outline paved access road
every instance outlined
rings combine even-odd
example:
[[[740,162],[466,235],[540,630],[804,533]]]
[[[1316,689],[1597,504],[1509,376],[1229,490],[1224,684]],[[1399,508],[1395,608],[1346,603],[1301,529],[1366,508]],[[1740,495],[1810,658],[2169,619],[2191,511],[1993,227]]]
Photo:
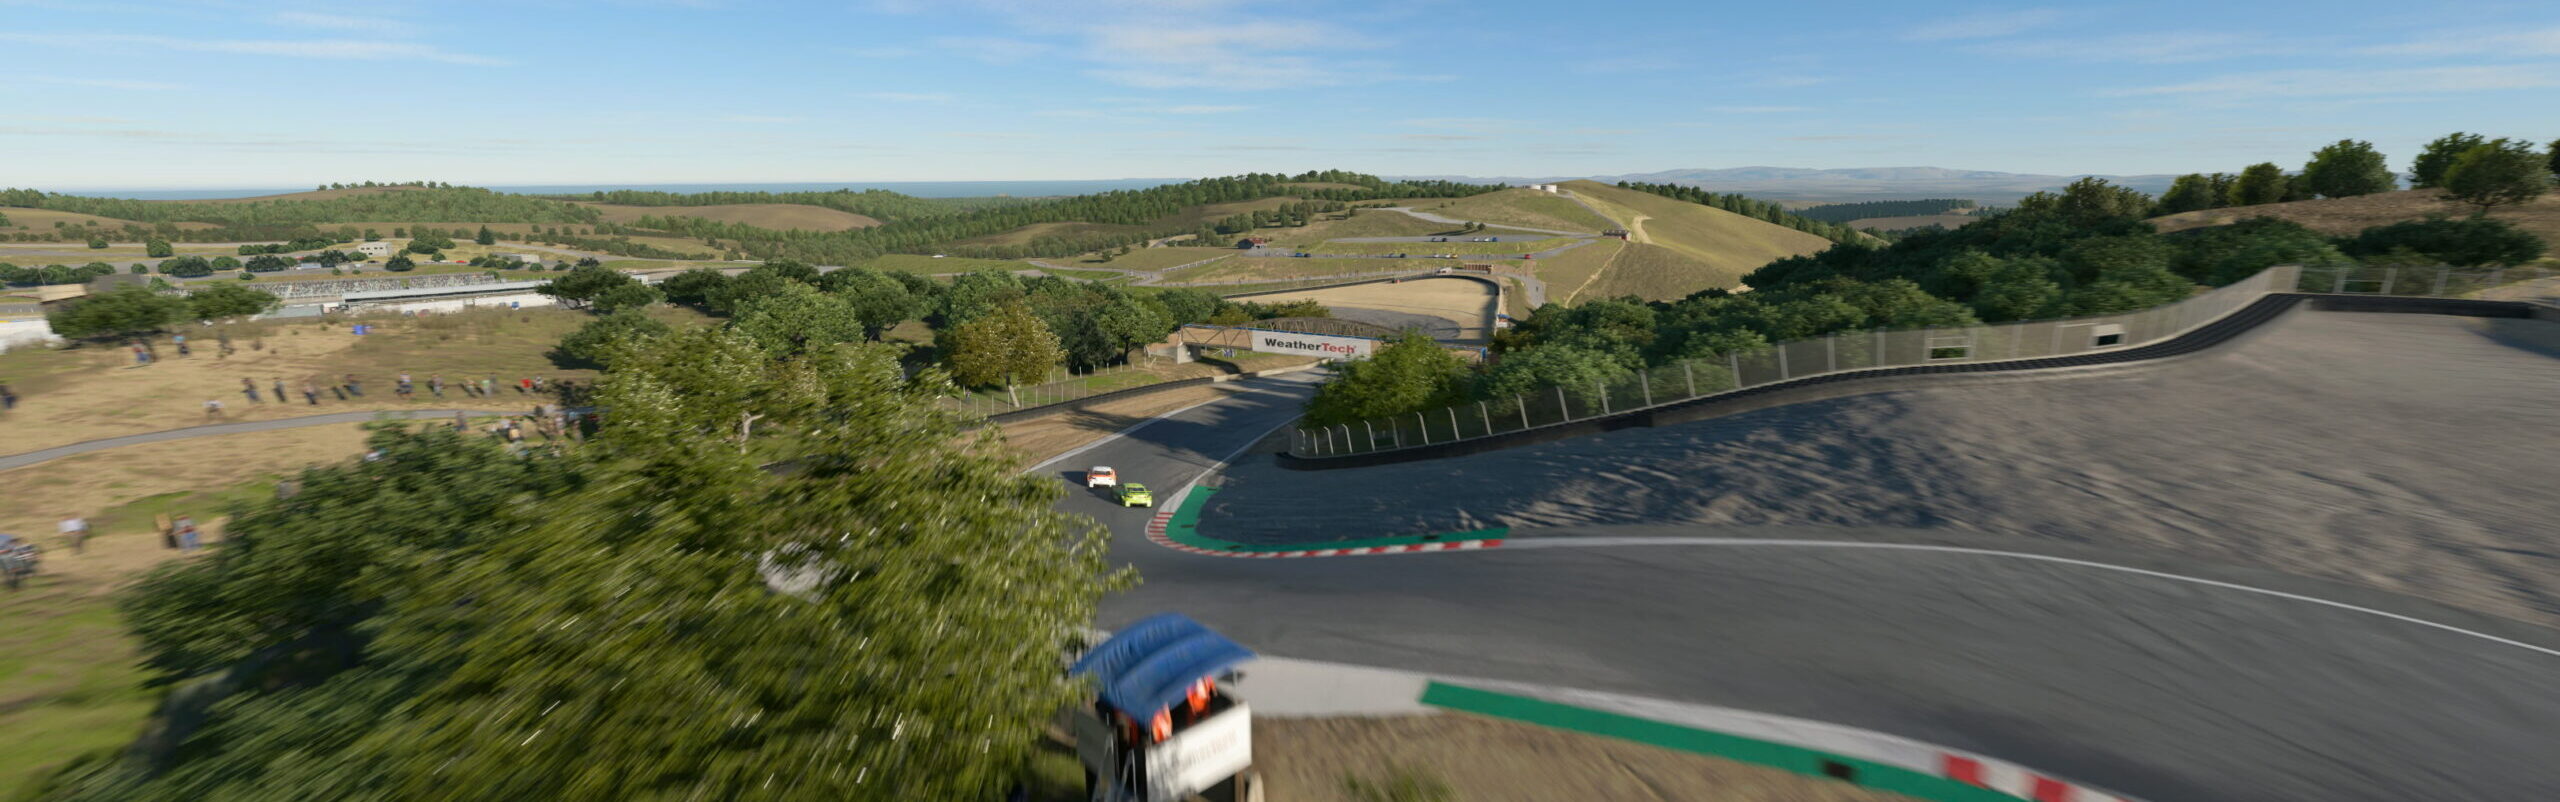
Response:
[[[1147,511],[1120,509],[1080,485],[1083,468],[1103,463],[1168,495],[1207,468],[1290,420],[1314,376],[1251,380],[1251,391],[1174,415],[1042,468],[1072,488],[1063,509],[1093,516],[1112,528],[1116,557],[1140,569],[1143,584],[1104,603],[1100,625],[1110,628],[1161,610],[1182,610],[1269,654],[1428,672],[1588,688],[1832,721],[1966,749],[2150,800],[2560,799],[2560,657],[2369,614],[2234,590],[1987,555],[1676,546],[1527,549],[1336,559],[1250,560],[1186,555],[1154,546],[1142,536]]]

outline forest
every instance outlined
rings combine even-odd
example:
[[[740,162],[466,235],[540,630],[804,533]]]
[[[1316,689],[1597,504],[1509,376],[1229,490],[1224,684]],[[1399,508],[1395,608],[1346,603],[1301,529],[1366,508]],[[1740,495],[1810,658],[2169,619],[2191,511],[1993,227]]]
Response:
[[[335,198],[224,202],[153,201],[68,195],[25,189],[0,190],[0,206],[30,207],[151,223],[201,222],[227,226],[262,226],[369,222],[592,223],[601,219],[600,213],[590,208],[554,200],[500,193],[481,188],[440,186],[350,195]]]
[[[987,197],[936,199],[920,198],[890,191],[841,189],[829,191],[785,192],[744,191],[717,191],[689,193],[637,190],[613,190],[574,195],[545,195],[537,197],[643,207],[699,206],[741,204],[792,204],[816,206],[862,215],[885,221],[950,215],[979,209],[1027,204],[1038,201],[1017,198]]]
[[[1830,223],[1843,223],[1866,218],[1934,215],[1974,208],[1977,204],[1971,199],[1919,199],[1836,203],[1813,206],[1794,210],[1792,214],[1811,220]]]

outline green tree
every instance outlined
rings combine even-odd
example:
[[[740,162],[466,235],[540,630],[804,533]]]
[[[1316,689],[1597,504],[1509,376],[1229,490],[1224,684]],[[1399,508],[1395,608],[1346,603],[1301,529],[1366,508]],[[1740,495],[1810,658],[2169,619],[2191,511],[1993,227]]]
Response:
[[[2190,173],[2178,177],[2160,198],[2157,211],[2161,214],[2172,214],[2216,208],[2222,205],[2223,197],[2215,191],[2211,180],[2207,175]]]
[[[1492,398],[1522,398],[1531,403],[1553,402],[1559,387],[1567,396],[1586,404],[1596,404],[1604,387],[1629,375],[1629,369],[1608,353],[1567,345],[1535,345],[1505,353],[1477,383],[1477,394]],[[1351,424],[1357,420],[1328,421]],[[1712,381],[1701,388],[1716,386]],[[1444,406],[1438,403],[1425,406]]]
[[[2457,219],[2434,218],[2367,228],[2355,237],[2342,242],[2341,251],[2360,259],[2372,259],[2396,253],[2416,254],[2432,264],[2472,267],[2487,265],[2520,265],[2534,261],[2545,253],[2545,244],[2540,238],[2505,221],[2477,216]]]
[[[2038,192],[2021,199],[2018,209],[2039,213],[2057,214],[2075,223],[2085,225],[2112,219],[2136,219],[2149,216],[2154,203],[2148,195],[2129,188],[2115,186],[2103,179],[2092,176],[2076,180],[2059,193]]]
[[[638,309],[619,309],[590,320],[576,331],[564,337],[559,346],[560,351],[573,357],[601,365],[610,365],[620,349],[641,346],[643,341],[671,333],[673,328]]]
[[[865,339],[864,324],[852,304],[845,299],[797,281],[785,281],[775,291],[743,299],[733,317],[733,328],[778,355],[797,355],[834,345]]]
[[[181,298],[161,295],[149,289],[137,286],[124,286],[110,292],[90,296],[51,307],[46,311],[49,324],[56,334],[71,338],[121,338],[156,331],[167,325],[184,319],[190,312],[187,302]]]
[[[922,317],[927,311],[927,299],[919,298],[909,291],[908,285],[882,271],[854,266],[821,275],[818,287],[845,300],[861,322],[865,339],[877,341],[891,328],[905,321]]]
[[[202,257],[194,256],[165,258],[155,268],[159,273],[180,278],[192,278],[208,276],[214,272],[210,262]]]
[[[212,268],[218,271],[237,270],[243,268],[243,262],[231,256],[216,256],[211,259],[209,263]]]
[[[2531,142],[2500,138],[2470,148],[2457,157],[2442,179],[2446,198],[2476,206],[2483,215],[2496,206],[2526,203],[2539,197],[2549,189],[2553,178],[2543,154],[2536,152]]]
[[[87,247],[91,249],[104,249],[109,247],[109,243],[103,238],[93,236],[88,239]]]
[[[130,265],[129,274],[138,275],[146,275],[151,271],[148,267],[141,264],[138,263]]]
[[[658,303],[664,299],[659,290],[642,283],[635,281],[608,289],[596,296],[590,303],[590,308],[601,315],[627,309],[641,309]]]
[[[2370,142],[2342,139],[2315,152],[2300,174],[2310,190],[2323,197],[2335,198],[2357,196],[2393,190],[2396,186],[2396,178],[2387,166],[2385,157],[2375,149]]]
[[[494,245],[497,239],[493,231],[486,224],[479,227],[474,239],[475,243],[483,246]]]
[[[729,281],[728,275],[714,268],[697,267],[685,271],[661,281],[658,286],[669,302],[698,306],[704,305],[717,288]]]
[[[174,249],[167,241],[157,238],[147,239],[145,245],[147,258],[165,258],[174,255]]]
[[[1463,400],[1468,381],[1467,365],[1463,360],[1420,333],[1408,331],[1397,339],[1378,347],[1371,356],[1337,363],[1335,378],[1320,386],[1306,405],[1306,421],[1319,425],[1346,424],[1451,405]]]
[[[619,271],[600,267],[583,267],[572,269],[563,275],[554,277],[536,292],[556,298],[562,305],[577,308],[589,305],[609,291],[625,286],[639,284],[638,279]]]
[[[2250,165],[2242,171],[2232,186],[2227,201],[2228,206],[2249,206],[2280,202],[2288,190],[2288,178],[2279,166],[2271,162]]]
[[[406,272],[414,269],[415,263],[405,253],[392,255],[384,264],[384,270],[395,272]]]
[[[2411,164],[2412,186],[2416,188],[2442,188],[2444,177],[2461,154],[2486,142],[2483,136],[2462,132],[2457,132],[2439,138],[2427,144]]]
[[[951,330],[942,340],[945,357],[954,378],[966,386],[979,387],[1003,385],[1014,407],[1021,406],[1016,387],[1025,380],[1041,380],[1065,358],[1057,334],[1021,301],[1008,301]]]
[[[216,320],[251,316],[271,310],[281,302],[275,295],[234,284],[217,284],[191,293],[186,300],[193,317],[202,320]]]
[[[2556,180],[2560,180],[2560,139],[2555,139],[2548,147],[2549,156],[2547,165]],[[5,218],[0,218],[0,225],[5,225]]]

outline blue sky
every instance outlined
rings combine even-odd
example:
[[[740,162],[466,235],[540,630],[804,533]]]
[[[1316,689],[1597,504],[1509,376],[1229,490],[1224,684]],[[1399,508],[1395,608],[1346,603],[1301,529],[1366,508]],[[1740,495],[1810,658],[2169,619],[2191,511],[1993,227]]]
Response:
[[[1566,175],[1754,165],[1829,167],[1921,165],[2024,172],[2117,174],[2230,170],[2265,159],[2296,167],[2314,146],[2344,137],[2374,140],[2402,168],[2421,142],[2452,129],[2547,140],[2560,136],[2560,5],[2548,2],[2178,2],[2030,5],[1872,3],[1520,2],[1513,0],[853,0],[789,3],[746,0],[221,2],[217,0],[0,0],[0,47],[18,67],[0,86],[0,185],[76,188],[274,187],[335,181],[427,179],[479,184],[1056,179],[1189,176],[1338,167],[1387,174]]]

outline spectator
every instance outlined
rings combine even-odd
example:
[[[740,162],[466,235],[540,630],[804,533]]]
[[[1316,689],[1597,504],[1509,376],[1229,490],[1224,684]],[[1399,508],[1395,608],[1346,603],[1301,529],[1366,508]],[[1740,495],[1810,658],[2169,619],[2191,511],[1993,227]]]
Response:
[[[190,552],[197,550],[200,546],[201,533],[190,515],[180,515],[175,521],[175,539],[178,547],[181,551]]]
[[[174,334],[172,337],[173,343],[177,350],[180,356],[185,357],[191,355],[185,334]]]
[[[0,382],[0,411],[6,411],[13,410],[19,398],[5,382]]]
[[[132,349],[137,366],[149,364],[151,360],[149,354],[142,345],[133,345]]]
[[[461,411],[456,411],[454,417],[454,425],[456,432],[468,432],[470,427],[465,413]]]
[[[278,403],[286,403],[289,396],[284,382],[281,377],[274,377],[272,387],[274,396],[278,401]],[[316,396],[312,399],[316,404]]]
[[[437,398],[442,398],[442,392],[444,387],[444,383],[440,376],[432,373],[427,383],[432,395]]]
[[[361,388],[360,381],[354,373],[348,373],[343,376],[344,386],[349,396],[360,397],[363,395]]]
[[[536,393],[543,393],[546,389],[546,380],[542,377],[537,375],[532,380],[532,384],[531,389]]]
[[[172,518],[166,513],[155,515],[155,527],[166,549],[174,549],[178,547],[176,536],[176,526]]]
[[[531,394],[534,388],[535,384],[533,379],[528,377],[519,379],[518,387],[520,394]]]
[[[87,522],[76,514],[64,516],[58,526],[58,530],[68,544],[73,553],[84,553],[86,540],[90,532]]]
[[[396,380],[395,394],[404,400],[412,399],[414,392],[413,380],[410,375],[404,371],[398,374]]]
[[[317,398],[318,388],[311,381],[305,381],[303,388],[303,392],[309,405],[318,406]]]
[[[253,379],[244,377],[241,382],[244,395],[251,404],[261,403],[259,392]],[[283,397],[279,394],[278,401],[283,402]]]
[[[485,398],[494,397],[494,390],[497,385],[494,375],[482,379],[480,387],[481,394]]]
[[[211,399],[203,403],[207,419],[222,419],[224,407],[221,401],[217,399]]]

